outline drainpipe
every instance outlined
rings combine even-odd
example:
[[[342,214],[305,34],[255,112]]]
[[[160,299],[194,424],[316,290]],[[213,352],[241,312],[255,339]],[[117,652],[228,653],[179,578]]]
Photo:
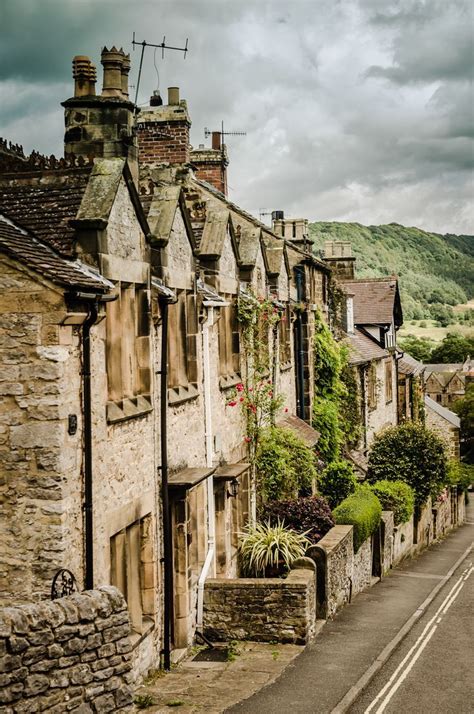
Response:
[[[82,347],[83,357],[82,380],[83,402],[84,474],[84,499],[83,503],[84,523],[84,549],[85,571],[84,585],[87,591],[94,588],[93,533],[93,467],[92,434],[91,356],[91,327],[97,322],[99,302],[109,302],[117,299],[118,295],[108,295],[80,292],[74,292],[69,295],[74,300],[88,301],[88,314],[82,326]]]
[[[209,328],[214,325],[214,307],[208,307],[207,314],[202,326],[203,362],[203,385],[205,420],[205,435],[206,467],[211,468],[213,464],[212,421],[210,366]],[[215,577],[215,509],[213,475],[207,478],[208,526],[208,548],[204,564],[198,582],[197,613],[197,629],[200,633],[203,628],[203,610],[204,588],[205,581],[210,573]]]
[[[160,299],[162,319],[161,363],[160,370],[160,439],[161,461],[161,483],[163,530],[164,587],[164,602],[163,663],[164,669],[169,671],[171,666],[171,640],[173,616],[173,562],[171,517],[169,500],[168,477],[167,421],[168,391],[168,317],[169,299]]]
[[[297,314],[296,323],[296,333],[297,343],[296,347],[297,369],[298,397],[298,415],[301,419],[305,420],[305,405],[304,382],[304,359],[303,340],[302,317],[300,309]],[[297,299],[300,304],[303,295],[302,282],[302,275],[300,270],[296,270]]]
[[[94,582],[93,541],[93,471],[92,448],[92,420],[91,397],[91,348],[90,335],[91,327],[96,323],[98,315],[98,302],[97,297],[89,306],[88,315],[82,326],[83,368],[83,418],[84,440],[84,501],[83,508],[84,512],[85,554],[85,590],[93,590]]]

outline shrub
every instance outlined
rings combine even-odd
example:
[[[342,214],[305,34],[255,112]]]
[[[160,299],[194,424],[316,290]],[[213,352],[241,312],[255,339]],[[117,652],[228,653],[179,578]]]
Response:
[[[335,508],[341,501],[355,491],[357,485],[357,481],[351,464],[347,461],[338,460],[333,462],[326,467],[319,478],[318,484],[320,492],[328,501],[331,508]]]
[[[467,492],[469,488],[474,482],[474,466],[457,461],[451,460],[448,465],[448,483],[452,485],[456,485],[460,491]]]
[[[293,500],[275,501],[265,504],[262,510],[262,519],[274,525],[280,522],[298,533],[304,533],[312,544],[316,543],[333,527],[334,522],[329,505],[323,497],[313,496]]]
[[[414,511],[415,495],[413,490],[408,484],[403,481],[397,481],[381,480],[372,485],[372,490],[378,498],[382,506],[383,510],[391,510],[394,514],[394,521],[395,525],[407,522],[411,517]]]
[[[323,459],[328,462],[335,460],[339,454],[343,436],[339,420],[339,408],[337,400],[316,395],[313,404],[313,426],[320,434],[320,436],[317,447]]]
[[[444,443],[438,435],[426,428],[420,422],[406,422],[397,426],[387,428],[375,438],[369,457],[367,480],[372,483],[384,479],[395,481],[401,480],[410,485],[415,490],[415,505],[422,506],[430,495],[436,497],[446,483],[447,475],[447,460]]]
[[[312,450],[298,437],[290,430],[273,426],[262,433],[257,453],[256,462],[256,471],[261,493],[265,499],[270,500],[293,498],[301,492],[310,494],[313,480],[317,476],[315,456]]]
[[[336,524],[345,524],[354,526],[354,551],[358,550],[362,544],[378,527],[381,519],[382,507],[378,498],[368,486],[359,486],[356,491],[345,499],[334,509],[333,514]]]
[[[245,575],[260,577],[267,577],[281,574],[288,570],[296,559],[303,556],[310,543],[305,534],[296,532],[286,527],[280,521],[275,525],[258,523],[254,526],[250,526],[240,535],[239,550],[240,564]]]

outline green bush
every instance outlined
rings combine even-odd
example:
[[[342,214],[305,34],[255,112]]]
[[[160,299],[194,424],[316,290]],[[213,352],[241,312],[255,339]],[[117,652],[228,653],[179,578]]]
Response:
[[[256,458],[256,472],[261,494],[265,500],[276,500],[294,497],[311,493],[313,479],[317,477],[315,454],[305,443],[290,430],[278,427],[272,427],[263,432],[260,440]]]
[[[419,506],[423,505],[430,495],[435,498],[443,488],[447,480],[447,459],[444,442],[437,434],[431,431],[418,422],[406,422],[396,426],[388,428],[376,436],[369,457],[367,479],[371,484],[381,480],[397,481],[401,480],[410,485],[415,491],[415,504]]]
[[[257,577],[271,577],[283,574],[288,570],[296,559],[303,556],[310,543],[305,533],[298,533],[286,527],[280,522],[273,526],[269,523],[258,523],[254,526],[248,526],[246,530],[240,534],[239,555],[241,566],[244,574]]]
[[[354,551],[358,550],[362,544],[378,527],[381,519],[382,507],[378,498],[368,486],[359,486],[356,491],[341,502],[333,511],[333,516],[336,524],[354,525]]]
[[[456,485],[460,491],[467,492],[469,488],[474,482],[474,465],[464,463],[453,460],[451,460],[448,465],[448,483],[451,485]]]
[[[357,484],[357,480],[352,465],[347,461],[338,460],[329,464],[324,470],[320,476],[318,482],[319,491],[328,501],[331,508],[333,509],[344,499],[355,491]]]
[[[413,489],[403,481],[397,481],[381,480],[372,485],[372,490],[378,498],[382,506],[383,510],[388,510],[393,511],[395,525],[407,522],[411,517],[414,511],[415,495]]]

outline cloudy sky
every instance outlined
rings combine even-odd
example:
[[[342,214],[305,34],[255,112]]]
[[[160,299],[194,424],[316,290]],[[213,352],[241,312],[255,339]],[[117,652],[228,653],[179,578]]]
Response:
[[[357,221],[366,224],[396,222],[442,232],[474,233],[473,184],[474,140],[473,51],[473,3],[469,0],[183,0],[0,0],[0,135],[48,154],[62,155],[63,114],[59,102],[72,95],[71,58],[77,54],[87,54],[99,65],[101,46],[115,44],[130,51],[133,30],[138,40],[159,43],[165,34],[168,44],[182,46],[189,37],[189,53],[185,61],[179,53],[146,52],[138,103],[145,104],[152,90],[178,84],[192,116],[192,144],[204,143],[204,128],[219,129],[223,119],[226,130],[246,131],[246,136],[228,137],[230,198],[255,214],[276,209],[314,220]],[[136,84],[139,51],[132,53],[131,84]]]

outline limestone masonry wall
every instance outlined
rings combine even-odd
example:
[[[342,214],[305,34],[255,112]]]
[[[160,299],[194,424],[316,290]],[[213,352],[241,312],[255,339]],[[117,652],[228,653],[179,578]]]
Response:
[[[6,714],[21,712],[45,712],[59,714],[67,711],[85,713],[127,712],[132,702],[129,623],[125,600],[116,587],[104,586],[95,590],[72,595],[55,601],[0,609],[0,710]]]
[[[336,525],[320,540],[318,544],[310,548],[307,555],[316,561],[317,569],[317,614],[319,618],[332,618],[340,608],[350,601],[352,589],[352,578],[354,554],[353,549],[353,527],[348,525]]]
[[[364,541],[354,555],[353,562],[352,585],[352,597],[371,585],[372,571],[372,556],[371,537],[370,537]]]
[[[286,579],[269,578],[214,579],[206,581],[204,600],[204,627],[206,636],[212,640],[225,641],[234,640],[276,641],[286,643],[305,644],[313,637],[316,618],[316,581],[314,569],[299,568],[291,571]]]

